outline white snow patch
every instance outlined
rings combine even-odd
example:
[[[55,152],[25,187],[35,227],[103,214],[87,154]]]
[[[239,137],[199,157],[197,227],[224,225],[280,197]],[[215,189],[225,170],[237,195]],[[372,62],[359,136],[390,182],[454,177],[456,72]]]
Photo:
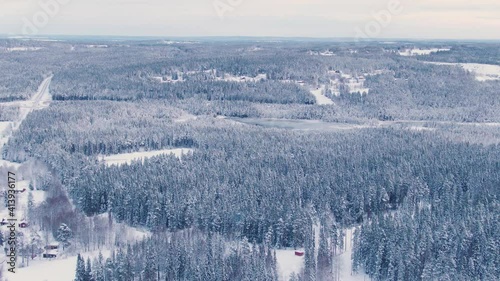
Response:
[[[216,77],[216,80],[230,82],[241,82],[239,83],[248,82],[256,82],[267,79],[267,74],[259,74],[255,77],[243,76],[235,76],[231,74],[226,74],[228,73],[224,74],[224,77]]]
[[[183,148],[177,149],[168,149],[152,151],[136,152],[130,153],[118,154],[106,156],[99,156],[99,161],[103,162],[108,166],[117,165],[119,166],[125,164],[130,164],[134,161],[140,161],[144,162],[145,159],[161,155],[167,155],[172,154],[180,159],[183,155],[193,152],[193,149]]]
[[[466,70],[474,73],[477,80],[482,82],[486,81],[495,80],[500,80],[500,65],[483,64],[471,63],[455,63],[433,62],[425,62],[427,63],[437,65],[459,66]]]
[[[329,98],[324,95],[325,88],[326,87],[322,86],[321,87],[311,90],[311,94],[316,98],[316,101],[318,105],[334,105],[335,103]]]
[[[188,113],[184,113],[184,114],[173,120],[174,122],[178,123],[182,123],[187,122],[193,120],[197,120],[198,117],[194,115]]]
[[[304,256],[300,257],[295,255],[295,250],[291,249],[286,249],[282,250],[276,250],[276,257],[279,275],[280,280],[287,281],[289,280],[290,275],[294,273],[299,274],[304,267]]]
[[[445,51],[449,51],[452,49],[446,48],[435,48],[425,49],[416,48],[412,49],[408,49],[399,52],[399,55],[404,56],[414,56],[425,55],[429,55],[433,53],[441,52]]]
[[[409,130],[414,131],[436,131],[436,128],[432,128],[421,126],[412,126],[408,127]]]
[[[86,45],[87,48],[107,48],[110,46],[106,45]]]
[[[24,51],[36,51],[42,49],[41,47],[13,47],[9,48],[7,48],[5,49],[9,52]]]
[[[30,260],[30,267],[18,268],[16,273],[5,272],[6,278],[9,281],[65,281],[74,280],[77,261],[77,255],[63,258],[53,259],[55,260],[40,259]],[[94,252],[83,253],[82,255],[85,260],[89,257],[92,259],[98,256],[99,251],[92,251]],[[111,250],[102,250],[102,254],[105,260],[107,258],[111,255]]]

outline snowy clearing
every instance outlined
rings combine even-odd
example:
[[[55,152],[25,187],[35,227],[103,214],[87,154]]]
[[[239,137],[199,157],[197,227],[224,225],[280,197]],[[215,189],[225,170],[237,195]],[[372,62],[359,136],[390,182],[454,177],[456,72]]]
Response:
[[[9,48],[6,48],[6,51],[10,52],[25,51],[36,51],[42,49],[41,47],[13,47]]]
[[[343,123],[334,123],[326,122],[319,120],[286,119],[264,118],[240,118],[232,117],[227,119],[230,119],[242,123],[252,125],[260,126],[270,128],[276,128],[298,130],[347,130],[368,128],[372,126],[355,124]]]
[[[77,261],[77,253],[68,256],[62,255],[58,258],[50,260],[39,257],[29,261],[29,266],[27,267],[17,268],[15,274],[4,272],[4,276],[8,276],[7,281],[67,281],[74,280]],[[120,242],[132,242],[141,241],[152,233],[128,226],[123,223],[118,223],[114,222],[113,227],[115,235],[119,236]],[[92,259],[97,258],[100,251],[102,254],[104,259],[110,257],[113,249],[112,247],[104,247],[100,250],[94,250],[86,252],[81,252],[82,257],[86,260],[88,258]],[[100,218],[100,219],[107,220],[107,214],[96,216]],[[51,270],[47,270],[48,268],[57,269],[57,275]]]
[[[311,90],[311,94],[316,98],[316,101],[318,105],[334,105],[335,103],[329,98],[324,95],[325,87],[323,86],[314,90]]]
[[[135,161],[140,161],[144,162],[145,159],[161,155],[174,155],[180,159],[183,155],[193,152],[193,149],[183,148],[176,149],[168,149],[153,151],[149,151],[128,153],[120,154],[105,156],[99,156],[99,161],[104,162],[106,166],[118,165],[119,166],[125,164],[130,164]]]
[[[276,257],[278,269],[279,276],[280,280],[288,281],[291,274],[296,273],[294,274],[299,274],[302,270],[304,266],[304,257],[300,257],[295,255],[295,250],[291,249],[286,250],[276,250]]]
[[[9,281],[67,281],[74,280],[77,261],[77,255],[69,256],[69,257],[52,260],[47,260],[37,259],[30,261],[30,267],[18,268],[15,274],[8,272],[4,273]],[[81,253],[85,260],[89,257],[92,259],[98,256],[99,251],[92,251],[94,252]],[[109,257],[112,253],[108,250],[103,250],[102,254],[105,259]],[[54,270],[49,269],[57,269],[57,273],[55,275]]]
[[[311,50],[307,52],[308,55],[315,56],[326,56],[330,57],[331,56],[335,56],[335,52],[334,54],[333,52],[329,50],[321,51],[322,52],[318,51],[313,51]]]
[[[107,48],[110,46],[106,45],[86,45],[87,48]]]
[[[194,120],[197,120],[198,118],[197,116],[190,114],[186,112],[187,113],[182,114],[182,115],[175,119],[172,120],[177,123],[182,123]]]
[[[483,64],[471,63],[456,63],[434,62],[425,62],[425,63],[437,65],[459,66],[466,70],[474,73],[477,80],[482,82],[486,81],[495,80],[500,80],[500,66],[498,65]]]
[[[412,56],[429,55],[433,53],[448,51],[452,50],[448,48],[435,48],[425,49],[415,48],[413,49],[407,49],[403,51],[399,51],[399,55],[404,56]]]
[[[237,82],[241,83],[246,82],[256,82],[267,79],[267,75],[265,74],[260,74],[255,77],[243,76],[235,76],[231,74],[226,74],[228,73],[224,74],[224,77],[216,77],[216,80],[220,81],[233,82]]]

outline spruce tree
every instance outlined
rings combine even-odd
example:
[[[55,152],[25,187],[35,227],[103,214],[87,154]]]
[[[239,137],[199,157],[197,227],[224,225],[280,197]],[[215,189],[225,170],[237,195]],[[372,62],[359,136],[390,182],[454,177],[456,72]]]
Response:
[[[76,277],[75,281],[87,281],[86,276],[86,272],[85,263],[81,255],[79,253],[77,257]]]

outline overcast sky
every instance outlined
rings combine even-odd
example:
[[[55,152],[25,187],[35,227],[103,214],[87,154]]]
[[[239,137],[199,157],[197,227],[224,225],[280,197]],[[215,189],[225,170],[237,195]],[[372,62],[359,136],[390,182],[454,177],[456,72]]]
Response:
[[[328,0],[83,0],[0,0],[0,34],[20,34],[25,33],[79,35],[211,36],[280,36],[303,37],[358,37],[361,32],[374,38],[488,39],[500,39],[500,0],[350,0],[344,1]],[[52,2],[65,4],[57,4],[57,9],[49,9],[48,21],[43,17],[48,14],[41,8],[40,3]],[[384,14],[383,21],[377,22],[375,14]],[[394,6],[399,3],[401,10],[388,8],[391,2]],[[386,25],[387,15],[391,18]]]

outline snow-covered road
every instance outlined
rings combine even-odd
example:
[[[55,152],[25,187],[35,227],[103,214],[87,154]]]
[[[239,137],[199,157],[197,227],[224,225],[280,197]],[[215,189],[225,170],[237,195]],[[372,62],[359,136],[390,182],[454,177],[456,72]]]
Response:
[[[12,106],[19,107],[19,117],[12,122],[2,122],[0,129],[0,151],[1,151],[10,138],[19,128],[22,123],[32,111],[45,108],[49,106],[52,99],[49,91],[49,87],[51,82],[52,76],[50,76],[43,80],[37,91],[29,100],[23,101],[17,101],[2,103],[0,105],[8,106]],[[2,159],[2,156],[0,156],[0,166],[18,166],[19,164],[9,162]]]
[[[19,117],[13,122],[4,122],[10,124],[4,124],[4,130],[0,131],[0,150],[9,140],[9,139],[19,127],[29,114],[35,110],[37,110],[48,107],[52,99],[52,97],[49,92],[49,87],[52,80],[52,76],[46,78],[38,88],[37,92],[28,100],[22,101],[16,101],[10,102],[0,103],[1,106],[10,106],[19,107]]]

